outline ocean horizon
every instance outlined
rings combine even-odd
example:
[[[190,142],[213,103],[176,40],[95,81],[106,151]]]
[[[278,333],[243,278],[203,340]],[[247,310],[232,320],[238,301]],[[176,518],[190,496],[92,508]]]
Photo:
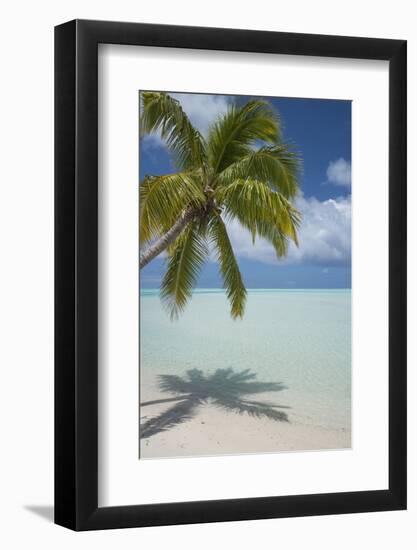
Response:
[[[351,288],[271,288],[268,287],[264,288],[247,288],[248,293],[251,292],[275,292],[273,291],[282,292],[351,292]],[[211,292],[216,293],[225,293],[225,289],[221,288],[212,288],[196,287],[193,291],[193,293],[207,293]],[[154,288],[140,288],[140,295],[153,294],[160,292],[159,286]]]

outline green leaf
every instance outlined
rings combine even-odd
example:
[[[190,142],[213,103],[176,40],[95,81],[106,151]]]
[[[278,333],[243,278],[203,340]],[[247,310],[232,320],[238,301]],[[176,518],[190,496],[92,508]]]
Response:
[[[266,183],[271,187],[282,194],[286,198],[293,198],[299,192],[298,181],[301,168],[301,161],[299,156],[296,152],[291,150],[289,146],[284,144],[267,147],[262,147],[255,151],[251,151],[227,167],[216,179],[217,186],[225,186],[238,179],[245,179],[249,178],[262,181]]]
[[[204,204],[205,198],[202,187],[201,180],[196,173],[188,172],[164,175],[162,176],[146,176],[140,186],[140,242],[143,243],[160,236],[167,231],[173,225],[184,210],[189,206],[199,206]]]
[[[208,249],[206,241],[197,231],[195,223],[191,223],[184,231],[176,241],[167,260],[167,268],[161,284],[161,297],[163,305],[166,307],[172,320],[178,318],[179,313],[183,311],[188,301],[192,296],[192,292],[202,267],[207,257]]]
[[[141,108],[140,127],[142,135],[145,133],[159,132],[174,156],[178,167],[182,170],[192,168],[201,168],[205,166],[206,162],[206,148],[204,139],[200,132],[194,128],[181,106],[179,102],[167,94],[162,92],[143,92],[140,94]]]
[[[302,217],[290,201],[297,195],[301,164],[299,156],[289,145],[282,142],[278,115],[267,101],[253,99],[242,106],[231,105],[226,113],[211,125],[207,141],[191,124],[179,102],[162,92],[142,92],[141,97],[141,132],[159,132],[176,158],[179,169],[178,173],[159,176],[147,176],[140,185],[140,243],[150,243],[158,253],[163,249],[167,255],[166,271],[161,287],[161,297],[172,318],[176,318],[186,305],[208,253],[207,240],[212,243],[219,263],[233,318],[242,317],[245,309],[246,291],[223,219],[236,219],[252,233],[253,242],[258,237],[265,238],[274,246],[277,256],[282,257],[287,253],[289,240],[297,242],[297,229]],[[178,237],[167,238],[167,233],[190,208],[194,212],[191,224]]]
[[[220,173],[231,164],[250,152],[256,142],[261,141],[275,143],[280,139],[280,124],[278,115],[268,102],[260,100],[251,100],[241,107],[231,106],[225,115],[211,126],[208,139],[208,155],[210,165],[214,174]]]
[[[251,231],[254,239],[258,235],[267,239],[275,246],[278,256],[286,254],[286,239],[291,239],[298,245],[297,228],[300,222],[301,215],[282,194],[273,190],[264,182],[252,179],[241,179],[235,181],[226,187],[219,188],[216,192],[216,197],[219,203],[223,204],[225,208],[225,213],[228,218],[237,218],[242,225]]]
[[[239,318],[243,317],[246,301],[247,293],[227,232],[225,225],[220,216],[213,216],[209,224],[209,238],[214,247],[222,276],[226,293],[231,305],[231,315],[233,319]]]

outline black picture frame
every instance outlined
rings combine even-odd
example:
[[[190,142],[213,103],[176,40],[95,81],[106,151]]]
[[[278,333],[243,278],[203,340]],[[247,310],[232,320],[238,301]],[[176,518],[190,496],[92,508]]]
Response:
[[[55,27],[55,523],[76,530],[86,530],[285,517],[395,510],[406,509],[406,111],[406,41],[212,28],[203,28],[97,21],[75,20]],[[98,352],[97,348],[98,322],[98,130],[98,45],[103,43],[311,56],[381,60],[389,60],[389,488],[385,490],[316,494],[129,506],[98,507]]]

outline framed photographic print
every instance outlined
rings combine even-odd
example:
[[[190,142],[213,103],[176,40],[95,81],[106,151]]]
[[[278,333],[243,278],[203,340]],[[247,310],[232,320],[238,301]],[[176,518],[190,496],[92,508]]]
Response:
[[[55,268],[55,522],[70,529],[83,530],[393,510],[406,508],[406,41],[394,40],[76,20],[55,28]]]

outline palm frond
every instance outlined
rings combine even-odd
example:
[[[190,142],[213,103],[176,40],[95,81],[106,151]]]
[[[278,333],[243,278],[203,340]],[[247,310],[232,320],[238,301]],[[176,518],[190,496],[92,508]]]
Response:
[[[140,185],[140,243],[147,243],[147,249],[140,257],[140,269],[145,266],[163,251],[167,254],[166,270],[161,286],[161,298],[172,319],[177,317],[190,298],[208,251],[207,241],[211,241],[218,260],[225,290],[231,306],[231,316],[235,319],[243,316],[247,294],[225,225],[227,219],[236,219],[252,233],[253,242],[257,237],[264,238],[272,244],[279,258],[287,253],[290,239],[297,244],[297,230],[301,217],[291,201],[297,194],[301,162],[298,154],[282,141],[279,116],[268,101],[254,99],[241,106],[234,105],[211,126],[207,140],[194,128],[178,101],[163,92],[144,92],[140,94],[141,108],[141,132],[159,132],[178,161],[179,173],[159,176],[147,176]]]
[[[231,315],[233,319],[239,318],[243,317],[246,301],[247,293],[231,243],[224,223],[220,216],[216,215],[210,220],[209,227],[209,237],[214,247],[222,276],[227,296],[231,305]]]
[[[161,432],[166,431],[184,422],[191,420],[195,413],[198,402],[192,399],[186,399],[178,403],[159,415],[149,419],[140,426],[140,438],[143,439],[148,438]]]
[[[265,406],[275,408],[287,409],[291,409],[293,407],[286,405],[282,405],[274,403],[264,401],[264,402],[259,401],[255,401],[244,399],[242,399],[242,402],[253,405],[258,406]]]
[[[213,401],[215,405],[228,411],[232,411],[241,414],[245,413],[252,417],[259,418],[265,417],[275,421],[288,422],[288,415],[284,412],[276,410],[274,407],[267,404],[258,404],[254,405],[239,399],[229,398],[231,399],[218,399]]]
[[[242,225],[251,231],[253,239],[258,235],[267,239],[275,246],[277,254],[281,257],[286,251],[286,239],[292,239],[297,245],[297,229],[300,223],[301,215],[290,202],[282,194],[271,189],[268,184],[262,181],[253,179],[238,179],[227,186],[216,189],[216,198],[220,204],[224,204],[226,216],[230,218],[236,217]]]
[[[175,402],[184,401],[182,400],[188,399],[189,395],[184,395],[182,396],[178,396],[169,398],[157,399],[146,401],[141,401],[140,403],[140,407],[143,407],[156,405]]]
[[[240,394],[246,394],[244,395],[252,394],[256,394],[275,391],[282,391],[287,389],[285,385],[280,382],[265,382],[251,381],[253,382],[237,383],[233,384],[234,391]]]
[[[220,173],[230,165],[249,153],[256,142],[261,141],[275,144],[280,138],[280,126],[279,117],[268,102],[260,100],[251,100],[241,107],[232,105],[226,113],[210,127],[207,145],[209,162],[214,174]]]
[[[204,382],[205,378],[201,370],[195,369],[191,369],[186,372],[186,376],[182,377],[178,375],[173,375],[169,374],[165,375],[159,375],[159,389],[164,392],[175,394],[190,394],[195,391],[195,387]],[[197,381],[194,377],[193,373],[197,373]]]
[[[236,373],[231,367],[226,369],[218,369],[210,376],[206,380],[204,384],[209,390],[209,395],[213,397],[220,398],[224,397],[231,398],[237,398],[243,395],[282,391],[287,388],[280,382],[260,382],[255,380],[257,375],[249,369],[244,370]]]
[[[212,373],[205,373],[199,369],[193,369],[187,370],[184,376],[174,375],[159,375],[159,388],[161,392],[177,395],[177,397],[156,400],[142,403],[141,406],[166,403],[175,400],[180,401],[177,405],[146,421],[141,427],[141,438],[146,438],[173,427],[180,423],[191,419],[197,407],[211,403],[226,410],[241,413],[245,413],[258,418],[265,417],[278,421],[288,421],[288,416],[276,408],[292,408],[287,406],[261,401],[252,401],[244,398],[245,395],[282,391],[287,388],[280,382],[260,382],[256,380],[257,374],[249,369],[241,371],[235,371],[231,368],[221,368]]]
[[[192,294],[192,291],[196,282],[200,271],[207,257],[208,249],[206,241],[196,229],[196,224],[192,222],[176,240],[167,261],[167,268],[161,284],[161,298],[170,315],[171,319],[176,319],[181,311],[183,311]]]
[[[301,166],[301,161],[299,155],[286,144],[281,144],[268,147],[262,147],[255,151],[251,151],[227,167],[216,179],[218,186],[225,186],[238,179],[244,179],[249,178],[266,182],[274,189],[279,192],[287,199],[292,198],[296,195],[299,189],[298,183]]]
[[[205,199],[202,187],[201,180],[197,172],[180,172],[180,173],[157,176],[146,176],[139,186],[140,199],[139,203],[140,207],[140,242],[143,243],[160,236],[168,230],[175,222],[183,211],[189,206],[198,206],[204,203]]]
[[[194,128],[186,114],[182,108],[180,102],[163,92],[143,92],[140,94],[141,104],[141,114],[140,125],[142,133],[160,132],[161,137],[165,140],[167,145],[173,154],[178,167],[182,169],[201,167],[205,166],[206,154],[205,140],[198,130]]]

